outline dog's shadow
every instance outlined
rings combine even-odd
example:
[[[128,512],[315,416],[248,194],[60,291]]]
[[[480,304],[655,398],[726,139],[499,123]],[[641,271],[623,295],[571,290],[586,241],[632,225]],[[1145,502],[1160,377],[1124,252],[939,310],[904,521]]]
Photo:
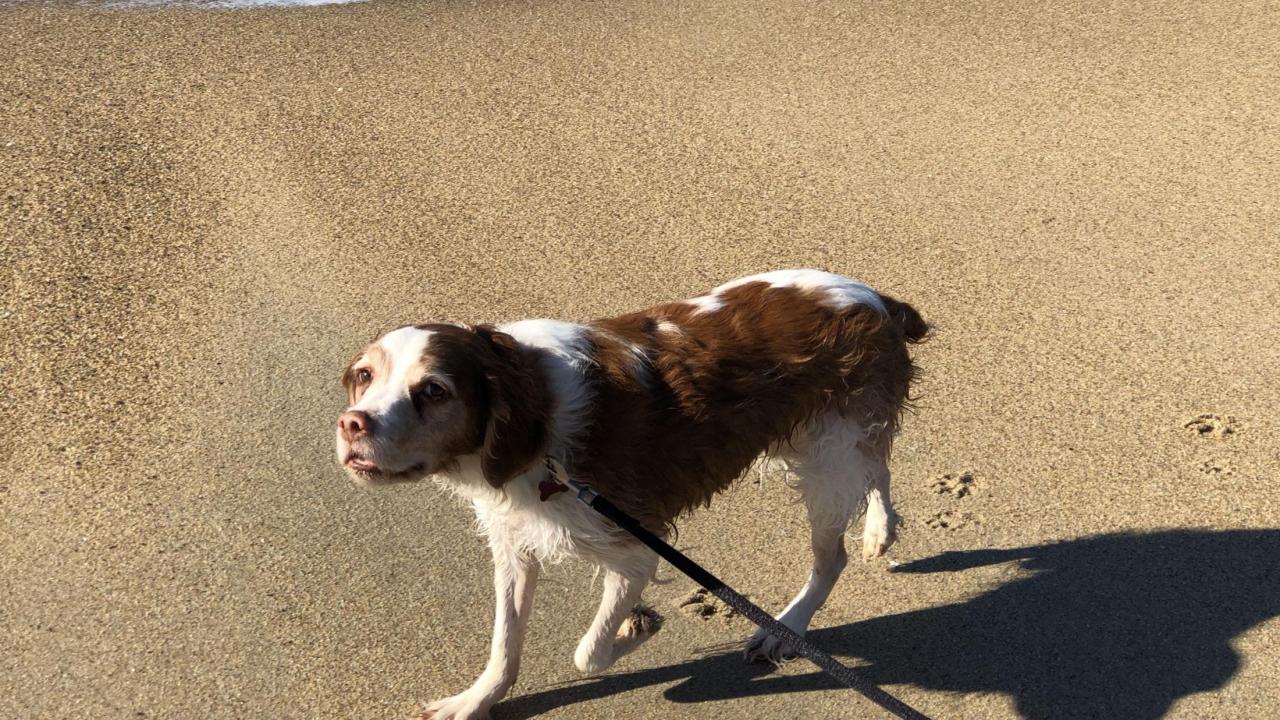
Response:
[[[1017,560],[1030,573],[968,601],[812,631],[809,637],[824,650],[863,661],[859,673],[876,684],[908,684],[944,691],[1005,693],[1015,698],[1018,712],[1026,718],[1110,717],[1159,718],[1181,697],[1222,687],[1238,671],[1242,660],[1229,643],[1243,631],[1280,614],[1280,529],[1225,531],[1176,531],[1108,535],[1019,549],[954,552],[900,566],[899,573],[959,572],[981,566]],[[663,693],[667,701],[684,703],[833,688],[835,683],[820,673],[777,675],[767,666],[745,664],[738,649],[669,666],[604,676],[511,699],[494,708],[496,718],[526,718],[560,707],[645,687],[679,681]]]

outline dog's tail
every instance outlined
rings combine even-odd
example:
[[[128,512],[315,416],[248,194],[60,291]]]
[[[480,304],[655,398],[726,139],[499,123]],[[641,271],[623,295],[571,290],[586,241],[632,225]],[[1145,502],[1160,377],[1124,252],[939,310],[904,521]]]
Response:
[[[929,336],[932,329],[931,325],[925,321],[918,311],[910,305],[886,295],[880,294],[881,299],[885,307],[891,322],[898,326],[901,330],[905,340],[910,343],[921,343]]]

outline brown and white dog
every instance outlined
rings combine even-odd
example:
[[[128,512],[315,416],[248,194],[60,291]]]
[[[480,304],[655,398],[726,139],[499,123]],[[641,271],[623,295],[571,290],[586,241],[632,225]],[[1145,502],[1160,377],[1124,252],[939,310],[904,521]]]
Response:
[[[893,541],[896,519],[889,496],[889,453],[915,370],[907,346],[924,338],[929,327],[914,309],[846,277],[813,270],[787,270],[740,278],[697,298],[583,324],[534,319],[496,327],[434,324],[401,327],[384,335],[355,358],[342,377],[351,403],[338,420],[337,457],[354,481],[365,485],[433,478],[471,501],[492,551],[495,568],[496,620],[488,666],[468,690],[429,705],[424,718],[483,718],[514,682],[540,564],[576,554],[599,565],[605,574],[602,604],[573,658],[581,672],[599,672],[657,632],[657,616],[639,604],[642,590],[655,572],[658,556],[566,492],[539,499],[546,456],[559,460],[573,479],[587,484],[657,533],[667,535],[677,517],[708,502],[764,454],[786,461],[807,508],[814,558],[810,579],[777,618],[802,635],[847,563],[843,540],[848,524],[865,508],[863,556],[881,555]],[[747,645],[748,657],[777,660],[788,651],[770,636],[758,631]]]

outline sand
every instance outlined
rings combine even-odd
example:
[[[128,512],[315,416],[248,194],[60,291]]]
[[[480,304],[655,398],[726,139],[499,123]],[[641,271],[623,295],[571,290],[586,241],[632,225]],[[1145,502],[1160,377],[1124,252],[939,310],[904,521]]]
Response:
[[[0,716],[15,718],[406,718],[424,701],[464,689],[484,663],[491,611],[488,557],[467,510],[428,484],[371,492],[348,485],[330,457],[340,368],[375,333],[405,321],[594,317],[697,294],[727,279],[772,268],[816,266],[852,275],[914,304],[939,330],[920,350],[921,398],[896,447],[894,493],[905,526],[888,562],[852,565],[815,622],[814,640],[933,717],[1271,717],[1280,687],[1280,196],[1280,15],[1269,3],[1114,2],[1082,9],[991,3],[552,2],[379,2],[293,10],[104,12],[80,5],[16,4],[0,8],[0,417],[6,432],[0,455]],[[740,618],[676,607],[697,588],[667,567],[647,597],[668,616],[662,633],[603,677],[580,678],[570,660],[598,593],[588,566],[554,566],[538,596],[521,679],[495,718],[886,717],[799,662],[778,670],[744,664],[736,648],[751,628]],[[757,601],[777,610],[802,583],[808,569],[802,513],[778,472],[765,472],[682,525],[680,546]]]

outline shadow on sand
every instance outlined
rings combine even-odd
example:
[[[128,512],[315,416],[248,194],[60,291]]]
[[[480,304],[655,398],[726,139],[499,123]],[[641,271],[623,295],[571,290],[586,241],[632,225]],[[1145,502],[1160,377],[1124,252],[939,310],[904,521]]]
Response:
[[[908,684],[945,691],[1005,693],[1014,697],[1019,713],[1026,718],[1159,718],[1182,696],[1223,687],[1242,664],[1230,641],[1245,630],[1280,614],[1280,529],[1227,531],[1178,531],[1108,535],[1019,549],[954,552],[900,566],[898,573],[948,573],[1015,560],[1032,573],[965,602],[811,631],[810,639],[830,652],[863,661],[859,673],[876,684]],[[836,684],[820,673],[777,676],[766,666],[745,664],[736,649],[670,666],[604,676],[512,699],[494,708],[497,718],[525,718],[567,705],[654,685],[680,681],[663,693],[669,702],[684,703],[832,688]]]

